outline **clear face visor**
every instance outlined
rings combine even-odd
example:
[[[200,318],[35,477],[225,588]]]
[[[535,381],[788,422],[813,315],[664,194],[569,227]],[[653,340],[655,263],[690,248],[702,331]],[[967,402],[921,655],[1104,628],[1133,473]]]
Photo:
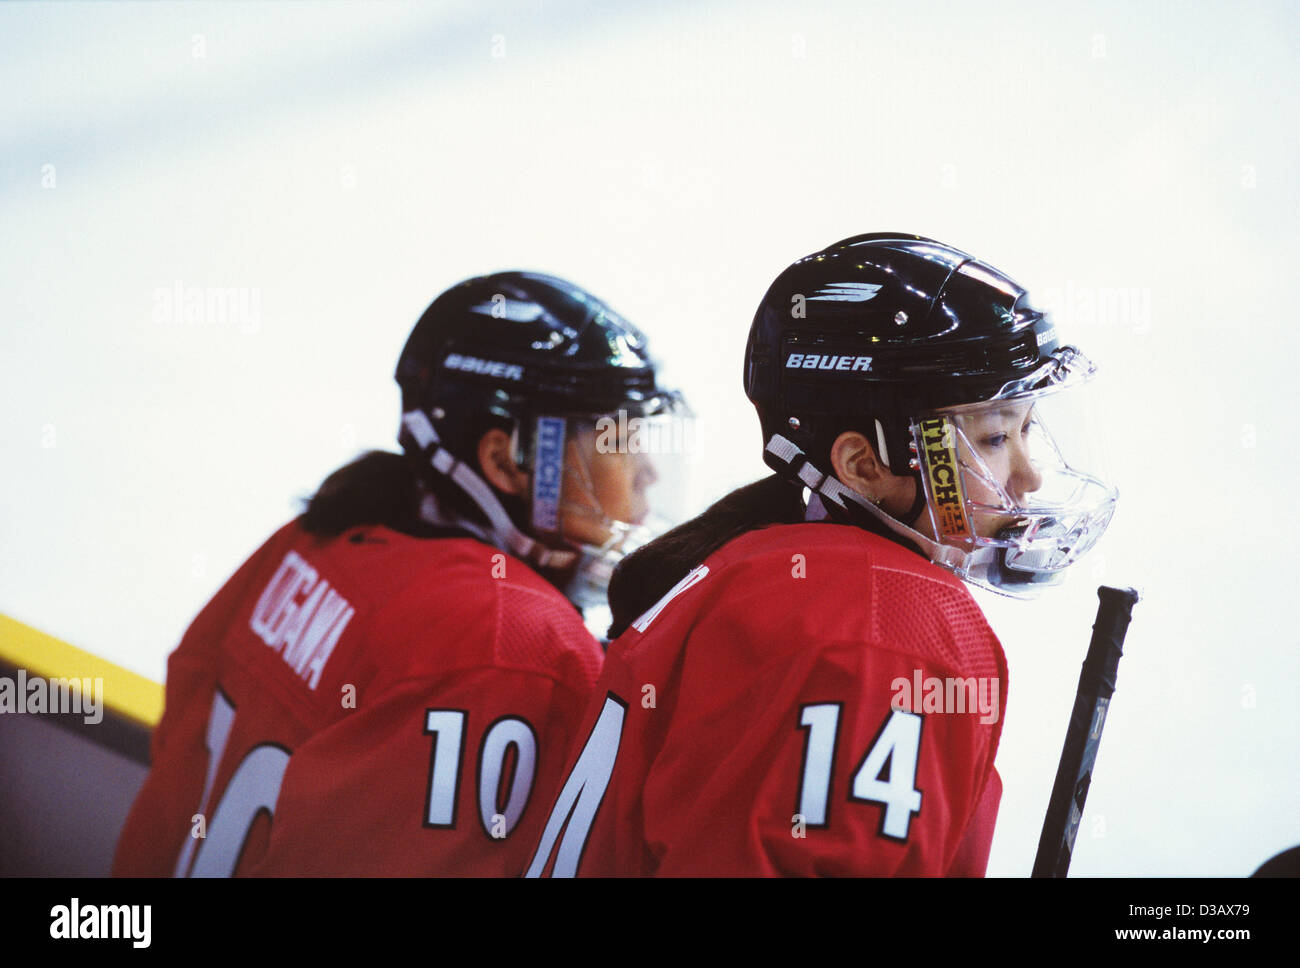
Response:
[[[1110,522],[1117,497],[1116,489],[1103,481],[1100,441],[1093,430],[1089,404],[1090,388],[1062,383],[1035,390],[1016,392],[980,403],[937,410],[921,415],[911,423],[932,531],[939,543],[964,551],[946,563],[966,579],[1005,594],[1023,596],[1040,586],[1060,583],[1067,568],[1092,548]],[[925,517],[915,525],[924,531]]]
[[[529,465],[532,470],[531,516],[534,534],[578,548],[583,556],[567,597],[583,608],[605,604],[609,577],[619,560],[684,519],[687,473],[695,444],[693,415],[679,396],[658,399],[653,413],[646,414],[637,408],[596,415],[543,416],[536,419]]]

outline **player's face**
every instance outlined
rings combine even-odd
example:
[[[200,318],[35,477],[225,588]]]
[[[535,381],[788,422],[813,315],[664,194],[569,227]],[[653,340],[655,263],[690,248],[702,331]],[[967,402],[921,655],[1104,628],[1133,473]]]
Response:
[[[1033,415],[1033,401],[1024,401],[1001,407],[961,415],[957,421],[961,433],[959,446],[962,462],[975,470],[968,470],[963,479],[967,500],[996,507],[1006,505],[1003,497],[985,480],[984,469],[1015,504],[1023,504],[1027,496],[1042,486],[1042,475],[1034,463],[1030,444]],[[999,530],[1017,521],[1015,514],[998,516],[980,515],[975,520],[976,533],[983,537],[993,537]],[[979,457],[978,462],[971,458],[971,450]]]
[[[611,537],[609,520],[630,524],[643,524],[649,512],[647,489],[658,479],[650,454],[629,452],[627,447],[597,447],[597,433],[586,431],[571,436],[567,443],[564,487],[560,512],[561,532],[567,540],[599,546]]]

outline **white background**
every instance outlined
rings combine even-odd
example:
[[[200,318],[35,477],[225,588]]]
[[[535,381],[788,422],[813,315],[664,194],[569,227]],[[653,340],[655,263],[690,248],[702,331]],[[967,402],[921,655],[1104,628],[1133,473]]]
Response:
[[[845,236],[880,229],[921,233],[962,247],[1008,272],[1053,306],[1062,332],[1102,365],[1111,475],[1123,494],[1110,533],[1065,589],[1031,604],[980,597],[1010,659],[1009,709],[998,764],[1006,788],[989,872],[1023,876],[1030,867],[1101,582],[1142,588],[1071,873],[1241,876],[1300,839],[1294,558],[1296,494],[1294,281],[1297,251],[1297,9],[1294,4],[960,3],[504,4],[439,4],[3,4],[0,19],[0,610],[155,679],[190,619],[227,576],[331,470],[367,447],[391,447],[399,401],[390,375],[409,328],[435,294],[465,276],[516,266],[558,273],[596,292],[645,329],[699,415],[692,508],[762,474],[757,424],[740,388],[746,327],[767,284],[789,261]],[[162,294],[178,286],[244,289],[256,311],[243,318],[169,319]]]

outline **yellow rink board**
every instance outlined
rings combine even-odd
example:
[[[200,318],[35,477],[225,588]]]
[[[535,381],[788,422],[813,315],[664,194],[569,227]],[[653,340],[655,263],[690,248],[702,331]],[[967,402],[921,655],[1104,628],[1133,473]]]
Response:
[[[100,678],[103,683],[103,698],[107,709],[152,729],[161,718],[164,692],[162,685],[0,613],[0,662],[25,670],[29,677],[61,678]]]

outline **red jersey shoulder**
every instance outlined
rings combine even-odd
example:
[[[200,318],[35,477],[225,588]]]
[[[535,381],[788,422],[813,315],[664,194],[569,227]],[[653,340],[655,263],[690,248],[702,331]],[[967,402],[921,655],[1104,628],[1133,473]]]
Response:
[[[444,673],[451,668],[485,666],[515,669],[572,681],[574,677],[594,683],[604,653],[583,623],[580,613],[559,591],[524,562],[474,539],[421,539],[381,529],[367,529],[378,532],[397,548],[395,566],[405,578],[402,592],[390,595],[377,622],[395,649],[389,660],[393,673],[414,676]]]
[[[786,578],[811,579],[810,586],[833,596],[856,584],[858,578],[867,570],[884,569],[949,588],[960,594],[966,593],[965,586],[957,577],[891,540],[854,526],[823,523],[772,526],[748,532],[727,543],[706,561],[749,582],[762,575],[775,582]],[[785,575],[770,566],[783,563]]]
[[[481,667],[511,668],[569,680],[592,681],[599,669],[601,649],[585,628],[578,613],[557,590],[524,563],[472,538],[418,538],[377,526],[355,527],[329,539],[311,535],[292,522],[259,552],[263,561],[244,604],[248,626],[314,689],[329,693],[345,682],[377,688],[406,679]]]
[[[942,873],[948,869],[993,763],[1005,701],[1005,665],[999,645],[961,581],[902,546],[862,529],[826,523],[772,527],[740,536],[709,557],[613,644],[601,685],[627,704],[609,806],[593,830],[593,872],[618,873],[646,869],[669,873]],[[980,694],[997,709],[970,708],[971,715],[935,717],[922,733],[924,708],[906,710],[897,683],[986,675],[999,681]],[[808,840],[790,838],[790,817],[819,818]],[[888,762],[891,781],[879,780]],[[978,868],[978,843],[970,867]]]
[[[466,822],[449,840],[428,840],[420,818],[432,796],[431,749],[440,763],[459,764],[458,750],[487,748],[487,735],[516,737],[519,788],[550,782],[584,695],[595,681],[602,652],[571,605],[528,566],[472,539],[412,537],[376,527],[353,528],[329,539],[306,533],[295,521],[278,531],[235,573],[192,626],[169,662],[166,715],[155,735],[154,767],[119,850],[120,869],[158,874],[173,871],[195,812],[209,814],[208,850],[230,868],[256,872],[264,852],[268,871],[324,871],[320,832],[341,816],[384,834],[359,838],[357,853],[327,851],[340,870],[502,872],[510,857],[485,833],[486,852],[477,845],[479,824]],[[261,813],[251,833],[223,821],[222,806],[239,777],[273,785],[274,824]],[[471,818],[479,811],[476,785],[455,782],[443,791]],[[272,747],[276,770],[245,772],[250,756]],[[244,836],[245,849],[224,841],[211,839],[218,829]],[[451,774],[494,765],[480,756],[475,766],[450,766]],[[519,792],[511,786],[509,815]]]
[[[886,538],[853,526],[812,523],[769,527],[736,537],[704,561],[693,580],[635,623],[629,638],[660,625],[669,637],[681,637],[702,618],[721,631],[719,637],[755,648],[800,651],[816,644],[860,642],[918,656],[965,674],[997,675],[1004,665],[999,644],[966,587],[957,577]]]

